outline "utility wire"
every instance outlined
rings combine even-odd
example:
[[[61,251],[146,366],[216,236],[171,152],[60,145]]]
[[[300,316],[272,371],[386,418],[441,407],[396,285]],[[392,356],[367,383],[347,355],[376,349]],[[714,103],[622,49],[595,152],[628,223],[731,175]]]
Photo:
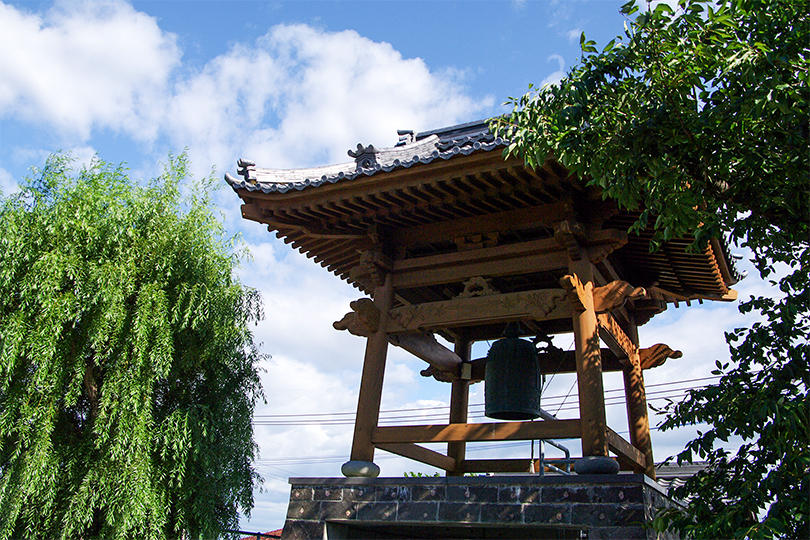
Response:
[[[355,413],[343,412],[329,413],[260,415],[254,415],[253,425],[261,426],[350,425],[354,423]],[[444,419],[450,406],[416,408],[385,410],[380,412],[380,424],[385,424],[409,421],[437,419]],[[697,387],[693,386],[647,391],[648,401],[653,401],[682,396],[689,390]],[[543,400],[544,406],[552,408],[557,405],[556,401],[562,399],[556,412],[575,409],[579,406],[575,403],[565,406],[571,390],[565,396],[552,396]],[[719,376],[707,377],[648,385],[647,389],[670,386],[681,384],[706,381],[719,378]],[[482,417],[484,403],[469,405],[469,413],[471,417]],[[615,405],[624,403],[624,397],[620,395],[606,397],[606,405]],[[606,395],[624,391],[622,389],[605,390]],[[421,412],[427,414],[401,414],[408,412]]]

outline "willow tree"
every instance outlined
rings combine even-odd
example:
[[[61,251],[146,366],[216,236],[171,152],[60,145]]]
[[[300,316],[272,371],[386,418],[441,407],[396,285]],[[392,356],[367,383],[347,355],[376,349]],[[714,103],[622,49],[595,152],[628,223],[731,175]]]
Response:
[[[521,154],[529,165],[540,166],[549,154],[624,207],[641,212],[634,229],[654,226],[652,250],[671,238],[693,235],[696,247],[725,233],[730,242],[749,249],[757,271],[773,284],[773,295],[743,301],[741,311],[759,313],[759,323],[727,333],[732,362],[717,362],[718,384],[690,391],[682,402],[670,403],[661,429],[703,423],[709,426],[688,444],[677,460],[707,459],[709,467],[675,492],[688,501],[686,513],[664,513],[661,523],[674,523],[688,536],[702,538],[759,537],[810,538],[810,395],[810,137],[810,4],[805,0],[674,0],[641,9],[632,1],[620,9],[626,18],[625,33],[600,50],[582,34],[582,59],[558,85],[536,90],[512,101],[514,112],[493,122],[493,128],[511,140],[507,153]],[[727,450],[731,440],[742,441],[736,450]]]
[[[261,316],[260,297],[233,278],[236,258],[206,194],[210,185],[187,183],[187,157],[170,158],[163,175],[144,186],[130,179],[125,169],[96,160],[89,167],[74,168],[69,157],[54,154],[33,180],[27,179],[17,194],[0,199],[0,498],[0,538],[116,538],[215,537],[237,524],[237,511],[250,512],[253,485],[260,480],[251,464],[256,452],[250,417],[261,391],[257,370],[258,353],[248,326]]]

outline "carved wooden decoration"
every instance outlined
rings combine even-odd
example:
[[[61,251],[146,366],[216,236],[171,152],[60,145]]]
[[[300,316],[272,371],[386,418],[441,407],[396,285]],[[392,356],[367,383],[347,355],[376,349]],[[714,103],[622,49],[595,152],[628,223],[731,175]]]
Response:
[[[450,383],[456,378],[452,374],[442,371],[431,365],[427,368],[420,371],[420,375],[423,377],[432,377],[440,382],[446,382]]]
[[[593,287],[589,281],[586,285],[582,283],[576,274],[569,274],[560,278],[560,284],[567,293],[572,306],[575,311],[586,311],[593,301],[592,296],[586,291],[586,287]]]
[[[458,367],[462,360],[456,354],[437,342],[433,334],[429,333],[418,332],[406,334],[388,334],[389,343],[402,348],[419,358],[429,363],[433,370],[428,375],[434,375],[434,371],[444,375],[436,375],[437,380],[448,382],[457,377]],[[339,321],[333,323],[333,327],[338,330],[348,330],[351,334],[361,337],[368,337],[378,330],[381,313],[371,299],[365,298],[349,303],[353,311],[347,314]]]
[[[486,279],[482,277],[474,277],[464,283],[464,291],[458,296],[461,298],[466,298],[496,294],[500,293],[490,285],[491,279]]]
[[[594,308],[597,313],[601,313],[610,312],[623,306],[627,300],[644,298],[647,294],[644,288],[639,287],[635,288],[625,281],[616,280],[604,286],[594,288],[593,295]]]
[[[382,286],[384,279],[385,273],[391,269],[391,263],[387,257],[376,251],[364,251],[361,256],[359,265],[353,268],[350,273],[351,279],[367,286],[370,288]]]
[[[569,221],[561,221],[554,226],[554,235],[559,244],[566,248],[570,259],[575,261],[581,258],[580,248],[587,240],[587,230],[582,224]]]
[[[539,290],[505,294],[494,294],[412,305],[392,309],[389,313],[390,317],[388,327],[390,332],[411,332],[415,330],[445,328],[495,322],[507,322],[521,319],[539,321],[568,318],[571,314],[570,303],[565,302],[566,294],[562,289],[544,289]]]
[[[369,298],[363,298],[349,303],[353,311],[347,314],[339,321],[333,323],[333,327],[338,330],[348,330],[351,334],[361,337],[367,337],[377,331],[381,315],[380,311]]]
[[[639,350],[639,355],[641,367],[643,369],[649,369],[663,365],[667,359],[674,359],[681,358],[684,354],[680,351],[671,349],[667,344],[657,344],[647,348]]]

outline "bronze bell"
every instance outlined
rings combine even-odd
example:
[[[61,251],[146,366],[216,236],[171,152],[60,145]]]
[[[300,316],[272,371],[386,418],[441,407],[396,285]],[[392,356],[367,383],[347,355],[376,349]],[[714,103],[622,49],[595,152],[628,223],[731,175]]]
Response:
[[[504,337],[493,344],[488,353],[485,368],[485,415],[490,418],[502,420],[528,420],[540,417],[541,375],[537,348],[530,342],[519,338],[518,327],[511,324],[505,330]]]

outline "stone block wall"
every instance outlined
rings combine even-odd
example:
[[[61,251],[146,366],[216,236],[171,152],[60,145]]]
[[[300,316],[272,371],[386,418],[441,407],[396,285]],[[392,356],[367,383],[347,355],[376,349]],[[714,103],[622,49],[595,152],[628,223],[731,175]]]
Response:
[[[673,505],[659,485],[643,475],[622,474],[618,475],[548,476],[525,475],[513,476],[394,478],[292,478],[290,501],[282,538],[290,540],[310,539],[385,538],[516,538],[669,539],[676,535],[657,535],[646,526],[659,508]]]

